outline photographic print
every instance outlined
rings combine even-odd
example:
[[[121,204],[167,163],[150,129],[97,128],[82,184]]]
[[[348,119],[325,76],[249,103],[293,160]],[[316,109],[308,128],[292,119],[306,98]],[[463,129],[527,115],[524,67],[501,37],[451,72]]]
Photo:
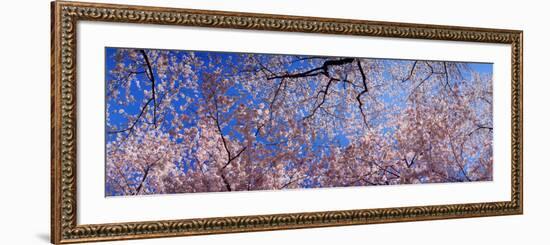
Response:
[[[386,185],[491,181],[493,177],[493,115],[493,64],[461,61],[409,60],[377,58],[316,56],[311,55],[244,53],[106,47],[105,52],[105,135],[106,171],[105,196],[183,193],[297,189]]]

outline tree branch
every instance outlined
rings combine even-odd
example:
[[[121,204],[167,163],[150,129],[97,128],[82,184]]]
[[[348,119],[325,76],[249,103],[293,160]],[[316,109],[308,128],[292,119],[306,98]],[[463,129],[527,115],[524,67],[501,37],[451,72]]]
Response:
[[[141,118],[151,102],[153,102],[153,114],[154,120],[153,118],[153,123],[156,129],[156,113],[157,107],[156,103],[155,80],[152,69],[152,67],[149,61],[148,57],[143,49],[138,50],[141,52],[143,56],[147,66],[147,72],[144,71],[147,76],[152,83],[152,98],[146,101],[146,102],[141,109],[140,112],[134,121],[130,126],[124,129],[112,131],[108,131],[107,134],[114,134],[123,132],[130,131],[127,136],[132,132],[134,128]]]
[[[141,191],[144,185],[144,183],[147,178],[150,171],[154,164],[155,164],[162,159],[160,158],[159,158],[152,163],[147,165],[144,171],[144,175],[141,180],[140,183],[136,189],[136,192],[133,194],[135,195],[139,194]]]
[[[269,122],[272,118],[273,111],[273,107],[279,94],[281,90],[281,87],[284,86],[286,87],[285,78],[282,78],[279,83],[272,99],[269,106]],[[267,122],[265,122],[257,128],[255,132],[255,136],[259,136],[258,135],[261,129],[265,126]]]
[[[367,79],[361,64],[360,59],[357,59],[357,65],[361,74],[363,87],[363,90],[357,95],[356,100],[358,101],[359,105],[360,112],[362,116],[365,126],[369,127],[367,122],[366,115],[363,109],[363,103],[361,99],[362,95],[368,92],[368,89],[366,81]]]
[[[480,125],[477,125],[477,128],[472,131],[467,135],[470,136],[475,132],[482,129],[486,129],[489,130],[490,133],[493,129],[493,127],[484,126]]]
[[[241,149],[235,156],[232,156],[232,154],[230,150],[227,142],[221,128],[219,116],[219,112],[217,100],[216,96],[214,95],[213,97],[216,111],[214,120],[217,128],[219,132],[225,150],[227,154],[228,160],[222,167],[219,171],[222,179],[224,183],[227,190],[228,191],[232,191],[231,185],[230,185],[224,172],[225,168],[230,165],[232,161],[239,157],[246,149],[247,148],[246,146]]]
[[[404,82],[411,79],[415,69],[418,61],[414,61],[413,65],[410,71],[408,76],[406,78],[402,79],[402,82]]]
[[[316,112],[324,103],[325,102],[328,91],[333,81],[337,81],[337,79],[331,78],[330,78],[328,83],[326,84],[324,89],[319,91],[316,98],[322,93],[323,95],[321,102],[316,105],[311,113],[303,118],[302,120],[305,120],[312,117]]]
[[[458,166],[461,172],[464,176],[466,179],[466,180],[470,182],[471,180],[468,176],[465,170],[463,165],[459,160],[456,153],[454,145],[451,141],[450,143],[452,150],[453,155],[455,162]]]
[[[152,100],[152,98],[145,103],[137,117],[131,125],[127,128],[119,130],[114,131],[110,131],[106,132],[109,134],[122,133],[120,132],[130,131],[129,135],[131,133],[144,112],[148,107],[149,104]]]
[[[127,83],[133,74],[134,75],[142,74],[147,73],[144,71],[129,71],[127,75],[124,78],[120,79],[120,78],[113,81],[116,81],[116,83],[112,89],[110,87],[109,90],[107,93],[107,97],[111,97],[114,92],[114,91],[118,90],[120,86],[124,83]]]
[[[410,162],[407,160],[406,156],[402,159],[405,161],[406,165],[409,168],[413,166],[411,165],[414,165],[417,155],[417,153],[415,152],[413,157],[412,158]]]
[[[149,78],[152,83],[151,87],[152,89],[153,110],[153,123],[156,129],[156,122],[157,124],[156,116],[157,104],[156,106],[155,78],[152,68],[145,50],[141,49],[140,50],[145,60],[148,70]]]
[[[426,61],[425,60],[425,64],[429,67],[430,71],[430,73],[422,80],[420,82],[411,92],[408,97],[407,100],[411,99],[410,98],[422,84],[428,80],[433,76],[431,75],[438,74],[445,74],[440,72],[435,72],[433,66],[428,63],[430,62]]]
[[[328,77],[328,68],[332,66],[334,66],[346,64],[353,62],[354,58],[344,58],[342,59],[326,60],[321,67],[314,68],[307,71],[297,73],[280,75],[276,76],[269,77],[266,79],[271,80],[281,78],[293,78],[308,77],[320,75],[324,75]]]

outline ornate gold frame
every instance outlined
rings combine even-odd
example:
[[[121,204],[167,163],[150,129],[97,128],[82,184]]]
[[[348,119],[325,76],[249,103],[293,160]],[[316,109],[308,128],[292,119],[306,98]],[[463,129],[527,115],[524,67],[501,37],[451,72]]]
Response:
[[[51,55],[51,242],[57,244],[83,242],[148,238],[288,229],[412,221],[501,215],[523,214],[522,150],[523,144],[522,73],[523,31],[492,29],[369,21],[230,12],[105,4],[55,1],[51,5],[52,27]],[[352,210],[209,218],[84,225],[77,225],[77,177],[76,172],[77,128],[77,75],[77,21],[95,21],[192,26],[294,32],[323,33],[383,37],[462,41],[511,44],[511,73],[512,85],[511,122],[512,126],[511,201],[480,203]]]

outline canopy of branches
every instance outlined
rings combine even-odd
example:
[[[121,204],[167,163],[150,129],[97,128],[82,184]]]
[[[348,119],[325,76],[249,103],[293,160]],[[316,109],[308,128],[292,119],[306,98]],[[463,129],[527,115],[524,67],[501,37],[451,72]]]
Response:
[[[478,181],[492,181],[492,65],[462,62],[284,55],[106,48],[106,196],[124,195],[281,189]]]

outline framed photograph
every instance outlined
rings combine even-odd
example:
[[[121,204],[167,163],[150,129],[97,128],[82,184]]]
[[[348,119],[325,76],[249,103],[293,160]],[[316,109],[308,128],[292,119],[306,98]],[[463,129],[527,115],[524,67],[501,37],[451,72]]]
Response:
[[[510,30],[293,16],[57,1],[51,3],[52,23],[51,60],[51,154],[51,243],[68,243],[367,224],[519,214],[523,212],[522,175],[522,31]]]

